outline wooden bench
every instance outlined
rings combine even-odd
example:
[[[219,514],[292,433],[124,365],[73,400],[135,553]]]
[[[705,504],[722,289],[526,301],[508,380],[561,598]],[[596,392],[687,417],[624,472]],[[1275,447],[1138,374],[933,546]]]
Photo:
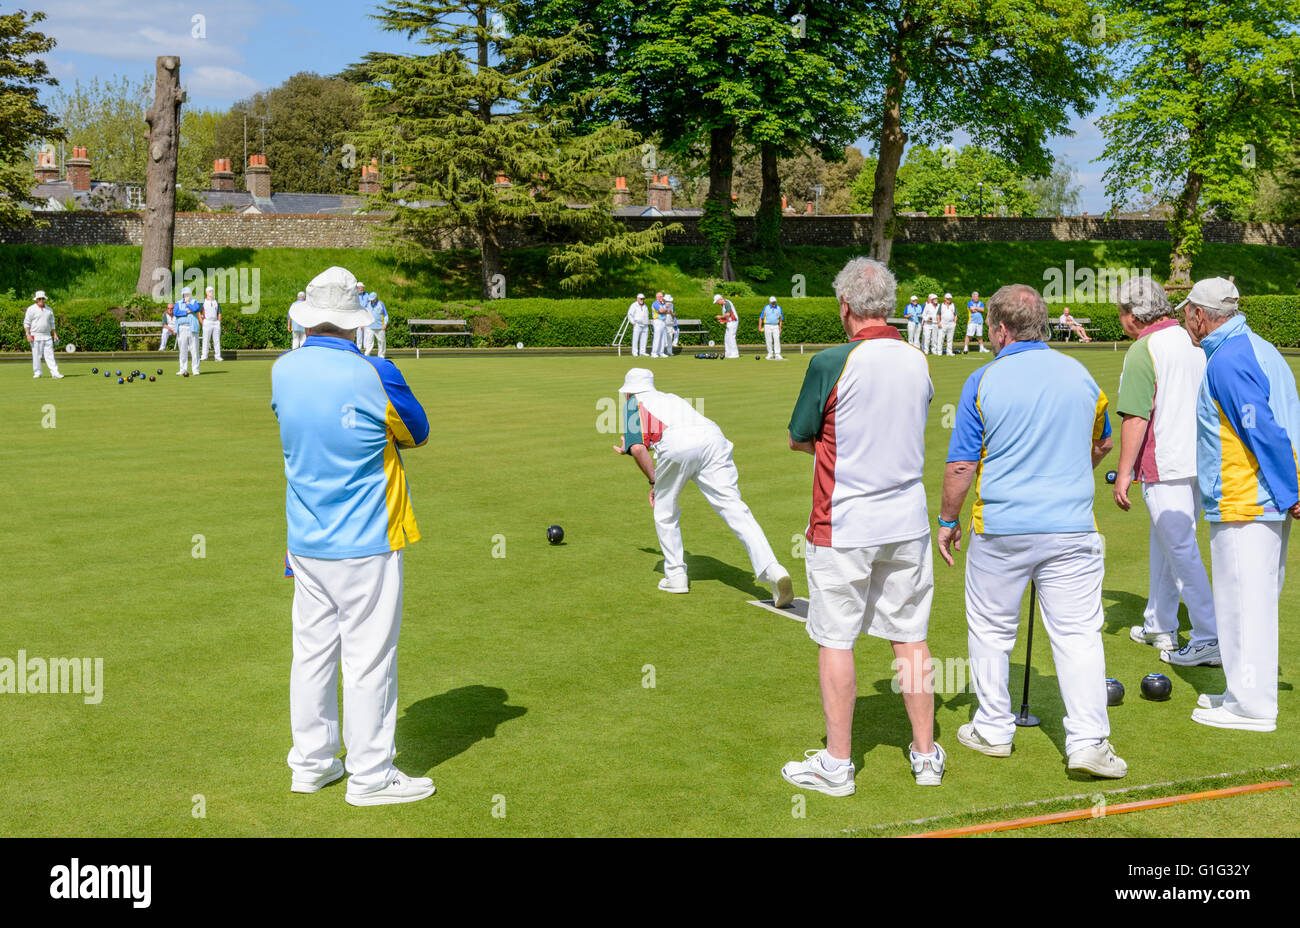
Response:
[[[161,336],[164,326],[162,321],[124,321],[120,323],[122,338],[122,350],[129,350],[128,338],[148,338],[161,340]]]
[[[704,326],[701,319],[677,319],[677,331],[679,336],[684,335],[698,335],[702,337],[707,337],[709,333],[708,329]]]
[[[417,337],[466,337],[466,347],[472,345],[473,332],[469,328],[466,319],[408,319],[408,326],[412,346],[418,348]]]
[[[1064,341],[1069,341],[1073,333],[1069,325],[1062,324],[1059,316],[1049,317],[1049,333]],[[1073,317],[1073,322],[1090,335],[1094,328],[1089,326],[1090,317]]]

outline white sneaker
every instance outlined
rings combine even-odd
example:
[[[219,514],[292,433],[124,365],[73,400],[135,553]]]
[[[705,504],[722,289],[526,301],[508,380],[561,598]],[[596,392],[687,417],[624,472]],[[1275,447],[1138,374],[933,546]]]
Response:
[[[773,360],[774,356],[770,354],[768,356],[767,354],[765,359],[769,360]]]
[[[60,373],[56,373],[52,375],[53,379],[64,379],[65,375],[63,375]]]
[[[775,607],[782,608],[789,605],[793,600],[793,590],[791,576],[780,563],[768,568],[764,579],[769,583],[773,596],[773,603]]]
[[[776,360],[782,361],[787,360],[782,356],[778,355],[773,359]]]
[[[1069,755],[1066,769],[1075,770],[1085,770],[1097,777],[1118,779],[1127,775],[1127,763],[1115,754],[1108,740],[1103,740],[1098,744],[1089,746],[1078,750]]]
[[[688,581],[685,577],[675,578],[663,577],[658,584],[658,588],[662,591],[677,594],[685,594],[689,592],[689,586]]]
[[[176,373],[177,376],[184,376],[186,371],[180,370],[179,369]]]
[[[383,788],[362,793],[348,792],[344,799],[347,803],[356,806],[368,806],[405,803],[419,801],[433,795],[437,791],[430,778],[412,778],[400,772]]]
[[[1197,699],[1197,706],[1206,709],[1211,709],[1221,707],[1226,698],[1226,693],[1221,694],[1200,694]]]
[[[1012,750],[1012,743],[998,744],[993,744],[987,741],[976,729],[973,723],[968,723],[959,727],[957,734],[959,742],[966,746],[989,756],[998,757],[1006,757],[1010,755]]]
[[[297,793],[315,793],[325,786],[340,779],[344,774],[344,763],[340,758],[334,758],[331,767],[317,777],[301,778],[295,775],[291,783],[291,791]]]
[[[983,347],[980,347],[980,353],[990,353],[988,349]]]
[[[1192,720],[1204,725],[1218,728],[1265,732],[1276,731],[1276,720],[1245,717],[1232,712],[1221,704],[1217,707],[1209,708],[1199,707],[1193,711],[1191,716]]]
[[[806,760],[802,762],[792,761],[783,766],[781,773],[785,780],[798,788],[815,790],[832,796],[846,796],[853,795],[855,791],[854,775],[856,770],[851,762],[831,772],[823,766],[823,756],[827,756],[827,752],[823,749],[805,751]]]
[[[1164,632],[1146,632],[1143,626],[1132,626],[1130,630],[1130,639],[1138,643],[1151,645],[1162,651],[1176,651],[1178,647],[1176,634]]]
[[[946,753],[936,741],[934,757],[917,754],[909,744],[909,757],[914,778],[918,786],[937,786],[941,784],[945,769]]]
[[[41,375],[40,374],[39,372],[35,373],[34,372],[33,379],[39,379]]]
[[[1160,660],[1178,666],[1221,666],[1222,662],[1217,639],[1211,643],[1193,648],[1190,644],[1178,650],[1161,649]]]

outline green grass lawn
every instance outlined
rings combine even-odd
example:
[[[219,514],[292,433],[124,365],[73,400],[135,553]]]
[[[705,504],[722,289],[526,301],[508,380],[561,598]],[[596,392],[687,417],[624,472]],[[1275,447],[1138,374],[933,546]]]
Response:
[[[0,455],[7,491],[0,543],[8,573],[0,622],[0,656],[102,657],[103,702],[89,706],[77,694],[0,695],[6,788],[0,794],[0,835],[872,835],[936,828],[1091,806],[1094,794],[1123,789],[1109,803],[1294,775],[1261,769],[1297,761],[1297,584],[1282,597],[1281,724],[1274,734],[1209,730],[1188,720],[1197,691],[1222,691],[1219,668],[1171,669],[1126,636],[1145,604],[1147,522],[1139,501],[1127,515],[1112,505],[1099,467],[1097,521],[1108,542],[1105,589],[1107,671],[1127,684],[1129,697],[1111,712],[1112,740],[1131,768],[1126,781],[1075,780],[1064,771],[1061,704],[1042,626],[1032,656],[1032,701],[1043,727],[1020,732],[1011,758],[995,761],[959,746],[955,731],[973,712],[973,694],[942,691],[937,698],[938,735],[951,757],[942,788],[916,788],[903,754],[910,736],[900,697],[891,692],[889,647],[873,638],[860,642],[854,744],[858,794],[845,800],[797,792],[779,777],[780,765],[823,743],[815,649],[800,624],[745,604],[768,593],[753,582],[742,547],[694,490],[684,496],[682,523],[694,585],[688,597],[657,592],[660,558],[642,479],[598,429],[601,399],[613,397],[630,362],[613,358],[441,358],[401,363],[434,426],[429,446],[404,455],[424,541],[407,549],[397,740],[399,768],[436,779],[438,795],[417,805],[359,809],[344,804],[342,782],[314,795],[290,794],[287,765],[290,580],[282,578],[284,477],[265,361],[207,365],[201,378],[177,378],[173,353],[113,364],[164,368],[158,383],[119,385],[69,362],[65,381],[32,380],[25,364],[0,364]],[[660,387],[696,399],[735,443],[742,493],[805,594],[802,566],[792,553],[810,510],[811,459],[787,450],[785,427],[808,358],[794,353],[789,364],[707,363],[687,356],[655,363]],[[1300,835],[1300,799],[1289,790],[1050,828],[1052,834]],[[927,483],[934,515],[948,435],[944,413],[976,359],[934,358]],[[938,659],[966,656],[962,573],[938,563],[930,645]],[[1150,670],[1168,671],[1175,684],[1171,701],[1151,704],[1137,697],[1138,680]],[[1113,397],[1123,353],[1080,353]],[[565,526],[566,544],[549,547],[544,532],[552,522]],[[1012,690],[1022,683],[1023,645],[1013,657]]]

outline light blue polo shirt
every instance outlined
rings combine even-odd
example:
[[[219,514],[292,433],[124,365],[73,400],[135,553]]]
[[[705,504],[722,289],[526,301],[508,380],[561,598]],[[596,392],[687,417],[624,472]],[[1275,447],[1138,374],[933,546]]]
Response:
[[[293,332],[299,333],[305,331],[304,327],[297,322],[293,320],[291,314],[289,320]],[[307,300],[296,300],[290,307],[290,315],[292,310],[292,308],[300,303],[305,304]]]
[[[376,293],[368,294],[369,300],[365,307],[370,311],[373,320],[368,328],[376,331],[381,330],[388,321],[388,316],[385,304],[378,297]]]
[[[1001,350],[995,360],[973,371],[963,387],[947,462],[978,462],[971,532],[995,535],[1089,532],[1097,530],[1092,510],[1095,486],[1091,457],[1093,443],[1111,434],[1105,394],[1081,363],[1036,341],[1012,343]]]
[[[775,325],[780,324],[783,320],[783,311],[779,304],[769,304],[763,308],[760,322],[765,325]]]

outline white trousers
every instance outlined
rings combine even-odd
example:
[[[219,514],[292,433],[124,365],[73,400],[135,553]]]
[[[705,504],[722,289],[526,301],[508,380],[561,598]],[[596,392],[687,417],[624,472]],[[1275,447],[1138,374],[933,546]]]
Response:
[[[365,332],[368,330],[364,327],[359,327],[356,331],[356,344],[359,349],[364,349],[365,339]]]
[[[1149,633],[1178,633],[1178,608],[1180,599],[1187,604],[1191,627],[1190,645],[1196,647],[1211,643],[1218,637],[1213,595],[1196,537],[1196,526],[1201,510],[1199,490],[1196,477],[1185,479],[1144,483],[1141,492],[1150,517],[1149,548],[1149,594],[1144,616],[1144,630]]]
[[[173,332],[165,325],[161,333],[161,337],[159,351],[165,351],[167,347],[167,343]]]
[[[1104,570],[1101,536],[1097,532],[1082,533],[1006,535],[970,535],[965,581],[971,675],[979,704],[973,720],[976,729],[991,744],[1011,743],[1016,730],[1009,686],[1009,657],[1016,641],[1024,592],[1031,579],[1037,586],[1038,616],[1050,642],[1064,709],[1065,748],[1067,755],[1109,737],[1102,634],[1103,616],[1101,593]]]
[[[183,325],[178,328],[177,335],[177,345],[179,360],[179,371],[185,371],[188,358],[192,374],[199,374],[199,345],[194,333],[190,329],[188,325]]]
[[[671,355],[671,336],[672,330],[663,319],[657,319],[652,322],[653,330],[653,342],[651,348],[651,357],[665,357]]]
[[[664,559],[664,574],[670,578],[686,578],[686,566],[680,526],[680,495],[688,481],[694,481],[707,501],[736,535],[747,551],[755,575],[761,577],[777,560],[769,543],[749,508],[742,500],[738,487],[738,472],[732,459],[733,444],[716,428],[677,428],[667,430],[656,451],[654,520]]]
[[[724,341],[724,356],[727,358],[740,358],[737,341],[737,335],[739,320],[726,322],[725,328]]]
[[[781,327],[778,325],[764,325],[764,335],[768,358],[781,358]]]
[[[372,329],[368,328],[363,330],[364,332],[363,342],[364,342],[363,352],[368,355],[377,347],[379,357],[384,357],[386,349],[386,330],[382,329]]]
[[[306,334],[305,330],[301,331],[294,330],[291,332],[292,336],[292,348],[295,349],[299,348],[305,340]]]
[[[647,354],[647,344],[650,327],[648,323],[634,323],[632,327],[632,356],[643,356]]]
[[[908,320],[907,325],[907,338],[909,343],[915,347],[920,347],[920,324],[912,320]]]
[[[953,340],[956,326],[955,322],[942,325],[939,328],[938,346],[937,353],[944,354],[946,343],[946,352],[949,356],[953,354]]]
[[[397,711],[397,645],[401,621],[403,590],[402,550],[367,557],[331,560],[288,556],[295,586],[292,608],[292,660],[290,676],[290,709],[293,746],[288,756],[288,766],[301,779],[309,779],[328,771],[341,746],[347,747],[348,793],[357,793],[385,787],[395,776],[395,730]],[[338,681],[340,663],[343,675],[342,745],[340,740]]]
[[[221,361],[220,331],[221,325],[219,320],[213,319],[202,321],[202,343],[200,360],[207,360],[210,343],[213,349],[217,361]]]
[[[41,364],[42,358],[52,377],[60,374],[53,348],[53,341],[51,337],[36,336],[31,343],[32,359],[34,373],[39,376],[41,372]]]
[[[1278,709],[1278,600],[1283,587],[1290,520],[1282,522],[1210,522],[1210,542],[1214,601],[1218,625],[1219,646],[1227,685],[1223,706],[1233,713],[1250,718],[1276,720]]]
[[[924,353],[937,353],[938,327],[932,323],[923,323],[921,327],[921,348]]]

